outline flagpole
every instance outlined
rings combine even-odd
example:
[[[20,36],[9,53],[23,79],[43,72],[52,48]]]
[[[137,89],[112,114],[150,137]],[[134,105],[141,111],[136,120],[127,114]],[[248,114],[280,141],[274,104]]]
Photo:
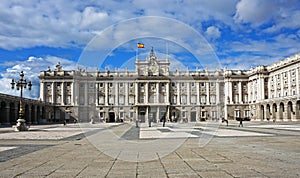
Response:
[[[138,47],[136,50],[136,62],[138,59]]]

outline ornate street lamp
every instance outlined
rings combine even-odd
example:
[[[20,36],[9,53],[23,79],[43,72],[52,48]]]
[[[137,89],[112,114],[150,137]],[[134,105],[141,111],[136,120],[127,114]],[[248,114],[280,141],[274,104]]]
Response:
[[[23,89],[27,89],[26,88],[28,84],[28,89],[31,90],[32,84],[30,80],[27,84],[26,79],[24,79],[24,75],[23,71],[21,71],[20,76],[20,80],[15,82],[12,78],[11,87],[13,90],[16,84],[17,90],[20,90],[20,104],[19,113],[19,117],[17,121],[17,125],[15,127],[15,131],[27,131],[28,129],[25,122],[23,106],[22,102],[23,98]]]

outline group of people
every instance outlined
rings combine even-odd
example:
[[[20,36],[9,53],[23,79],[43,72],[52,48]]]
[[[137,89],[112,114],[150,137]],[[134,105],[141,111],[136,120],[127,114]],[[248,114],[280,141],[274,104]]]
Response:
[[[160,120],[162,123],[163,121],[163,127],[165,127],[166,120],[166,116],[164,114]],[[150,128],[151,126],[152,120],[150,119],[148,119],[148,124]],[[136,127],[139,127],[139,121],[140,120],[136,119]]]
[[[238,127],[243,127],[243,118],[241,118],[239,119],[239,123]],[[228,120],[227,120],[223,118],[222,119],[222,123],[224,123],[225,122],[228,127]]]

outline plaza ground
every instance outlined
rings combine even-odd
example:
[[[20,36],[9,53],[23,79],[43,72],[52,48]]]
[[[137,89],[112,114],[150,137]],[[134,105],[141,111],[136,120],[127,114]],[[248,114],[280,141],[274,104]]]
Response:
[[[146,124],[140,124],[138,128],[133,124],[125,123],[103,124],[69,124],[65,126],[61,125],[40,125],[32,126],[28,132],[14,132],[12,128],[5,127],[0,129],[0,177],[300,177],[299,167],[300,163],[300,122],[244,122],[244,127],[238,127],[239,122],[231,121],[228,126],[212,122],[203,122],[194,124],[166,123],[166,127],[162,127],[162,123],[154,124],[150,127]],[[148,148],[138,145],[159,143],[158,147]],[[174,144],[168,152],[162,152],[163,146]],[[131,144],[137,148],[126,150]],[[150,155],[150,157],[143,157],[143,155]],[[109,135],[115,135],[110,139]]]

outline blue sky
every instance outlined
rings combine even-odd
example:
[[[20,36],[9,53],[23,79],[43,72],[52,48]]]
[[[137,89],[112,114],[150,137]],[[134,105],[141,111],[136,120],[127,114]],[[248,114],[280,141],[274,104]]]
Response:
[[[268,65],[296,53],[300,52],[300,2],[296,0],[174,0],[153,0],[149,1],[141,0],[122,1],[122,0],[103,1],[49,0],[42,1],[36,0],[13,0],[0,2],[0,92],[18,95],[18,92],[10,89],[10,78],[17,78],[20,71],[24,69],[25,77],[33,81],[34,87],[30,93],[26,93],[26,97],[39,98],[39,82],[38,75],[41,70],[45,70],[50,66],[53,70],[58,61],[62,64],[64,69],[77,69],[77,64],[94,64],[101,69],[108,67],[112,70],[116,67],[124,68],[134,61],[136,53],[136,43],[141,42],[145,44],[145,48],[138,51],[139,58],[145,59],[152,46],[160,58],[165,59],[168,50],[168,58],[175,61],[173,67],[177,66],[177,62],[190,69],[210,67],[217,62],[219,67],[226,67],[230,69],[246,69],[260,65]],[[88,54],[89,49],[93,49],[97,52]],[[93,55],[89,60],[84,57]]]

